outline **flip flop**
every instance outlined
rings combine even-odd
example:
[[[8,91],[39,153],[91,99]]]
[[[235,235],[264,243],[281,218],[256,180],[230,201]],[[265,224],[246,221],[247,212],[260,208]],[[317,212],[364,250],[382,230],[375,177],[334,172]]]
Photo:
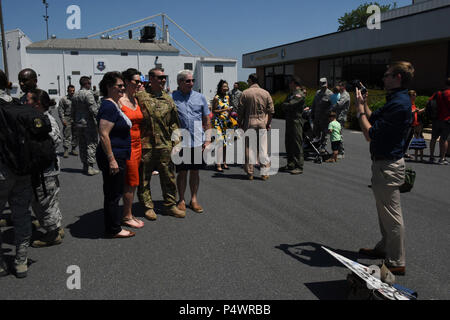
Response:
[[[122,225],[126,226],[131,228],[138,229],[142,228],[144,225],[140,226],[135,226],[129,223],[129,221],[136,221],[134,222],[138,223],[143,221],[136,219],[133,215],[132,218],[126,218],[126,219],[124,218],[122,222]]]

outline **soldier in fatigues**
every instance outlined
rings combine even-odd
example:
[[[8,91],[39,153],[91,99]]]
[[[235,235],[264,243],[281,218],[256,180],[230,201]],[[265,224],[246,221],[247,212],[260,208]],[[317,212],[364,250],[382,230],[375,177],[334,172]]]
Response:
[[[94,168],[96,161],[95,155],[98,142],[98,137],[96,119],[99,107],[95,100],[94,94],[90,89],[91,85],[91,81],[89,77],[83,76],[80,80],[81,89],[76,93],[74,95],[72,99],[72,116],[78,137],[80,158],[83,165],[83,172],[91,176],[99,173],[99,171]]]
[[[325,148],[327,141],[328,125],[329,121],[328,116],[331,109],[331,103],[330,96],[334,93],[327,88],[327,78],[320,78],[320,87],[322,88],[317,91],[315,96],[311,107],[311,111],[313,118],[313,133],[315,138],[321,138],[320,148]]]
[[[73,126],[72,111],[71,113],[72,98],[75,92],[75,88],[73,85],[69,85],[67,90],[68,94],[60,99],[58,110],[58,114],[61,121],[63,125],[63,135],[64,139],[63,142],[64,154],[64,158],[68,158],[69,150],[71,155],[77,156],[79,154],[75,150],[78,144],[78,139]]]
[[[302,117],[305,101],[305,94],[300,85],[300,79],[294,75],[289,84],[291,92],[282,105],[283,110],[285,111],[286,121],[285,143],[287,156],[287,165],[280,170],[294,174],[299,174],[303,173],[303,166],[304,162],[303,151],[303,128],[304,120]]]
[[[28,208],[31,202],[32,196],[31,178],[30,175],[20,176],[17,175],[3,163],[0,151],[0,213],[5,208],[6,202],[8,202],[12,213],[12,218],[14,225],[14,229],[16,252],[14,263],[15,272],[17,277],[21,278],[26,277],[28,269],[27,265],[28,247],[29,247],[32,233],[31,222],[31,213]],[[4,91],[8,85],[8,81],[4,72],[0,69],[0,99],[7,103],[12,102],[12,98]],[[1,229],[0,232],[0,276],[4,276],[8,274],[8,269],[3,259]]]
[[[347,114],[349,110],[350,106],[350,96],[348,92],[346,90],[346,83],[342,81],[338,83],[338,87],[340,91],[340,98],[336,104],[333,110],[334,111],[336,112],[337,116],[337,121],[341,124],[341,128],[344,129],[345,128],[345,124],[347,120]],[[342,129],[341,131],[341,141],[339,153],[343,158],[344,155],[344,147],[342,135]]]
[[[44,228],[47,232],[41,238],[32,242],[32,247],[44,247],[54,245],[61,244],[64,236],[64,232],[62,228],[62,217],[59,205],[59,185],[60,161],[56,154],[54,160],[50,166],[45,169],[43,173],[44,179],[35,190],[31,205],[34,213],[39,221],[40,226]],[[48,109],[56,104],[54,100],[50,100],[48,93],[40,89],[36,89],[31,91],[27,94],[28,104],[32,106],[37,110],[45,114],[49,119],[51,124],[52,130],[49,134],[55,144],[56,148],[60,145],[62,141],[58,124],[53,116],[49,113]]]
[[[144,118],[141,124],[142,160],[140,168],[140,184],[138,190],[138,196],[139,200],[147,209],[145,215],[148,220],[155,220],[156,216],[150,190],[150,181],[154,170],[159,171],[161,187],[163,194],[165,210],[167,214],[180,218],[185,218],[185,212],[176,207],[176,201],[177,193],[174,166],[171,160],[171,152],[174,144],[171,139],[173,132],[179,128],[179,121],[176,106],[172,99],[164,90],[166,81],[166,77],[163,70],[156,68],[149,71],[149,79],[151,83],[151,94],[143,91],[137,93],[136,97],[141,108]]]

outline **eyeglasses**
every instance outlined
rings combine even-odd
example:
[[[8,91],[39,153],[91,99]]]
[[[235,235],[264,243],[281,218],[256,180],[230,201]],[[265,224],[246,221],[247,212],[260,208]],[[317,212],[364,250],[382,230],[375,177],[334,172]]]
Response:
[[[186,83],[195,83],[195,79],[187,79],[183,81]]]
[[[150,76],[155,78],[157,79],[163,81],[161,80],[165,80],[167,79],[167,75],[158,75],[160,76],[153,75],[155,76]]]

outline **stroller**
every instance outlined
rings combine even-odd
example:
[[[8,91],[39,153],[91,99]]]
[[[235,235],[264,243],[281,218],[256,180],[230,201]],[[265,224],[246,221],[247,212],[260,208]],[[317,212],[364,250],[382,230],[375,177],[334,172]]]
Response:
[[[304,144],[303,142],[304,158],[306,160],[312,160],[316,163],[321,163],[327,159],[331,157],[331,155],[326,149],[326,141],[322,131],[319,136],[315,137],[312,130],[313,126],[312,118],[311,114],[311,110],[303,112],[302,116],[305,121],[303,128]]]

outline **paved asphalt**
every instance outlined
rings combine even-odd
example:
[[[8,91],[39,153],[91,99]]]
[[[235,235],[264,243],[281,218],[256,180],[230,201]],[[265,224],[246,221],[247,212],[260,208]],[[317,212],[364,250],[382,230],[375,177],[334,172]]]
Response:
[[[370,163],[368,146],[361,133],[345,130],[346,159],[334,164],[316,164],[310,161],[306,162],[304,174],[296,176],[280,172],[265,182],[259,179],[248,181],[240,167],[236,166],[222,174],[209,170],[202,171],[199,198],[206,213],[198,214],[188,210],[186,219],[178,219],[158,214],[158,219],[153,222],[145,220],[145,227],[137,232],[137,236],[130,239],[104,239],[103,234],[102,195],[102,179],[100,175],[89,177],[81,173],[81,164],[77,158],[62,159],[61,188],[60,200],[66,236],[62,245],[40,249],[30,248],[29,257],[32,261],[27,278],[20,280],[11,275],[0,279],[0,299],[189,299],[198,300],[221,299],[285,299],[290,300],[345,299],[347,269],[319,247],[326,246],[349,258],[368,264],[376,264],[381,261],[358,258],[358,248],[374,246],[380,235],[374,199],[370,187]],[[448,271],[450,232],[450,166],[409,163],[417,172],[416,184],[412,192],[402,195],[402,204],[406,228],[407,275],[396,279],[398,284],[418,291],[420,299],[450,299],[450,285]],[[68,277],[67,267],[77,265],[81,271],[81,290],[69,290],[66,285]],[[3,232],[5,253],[9,263],[13,258],[13,230],[5,228]],[[151,184],[158,209],[163,202],[157,175]],[[274,119],[274,128],[280,129],[280,138],[284,140],[284,121]],[[136,199],[133,213],[140,218],[144,214]],[[284,145],[282,141],[280,165],[285,165]]]

